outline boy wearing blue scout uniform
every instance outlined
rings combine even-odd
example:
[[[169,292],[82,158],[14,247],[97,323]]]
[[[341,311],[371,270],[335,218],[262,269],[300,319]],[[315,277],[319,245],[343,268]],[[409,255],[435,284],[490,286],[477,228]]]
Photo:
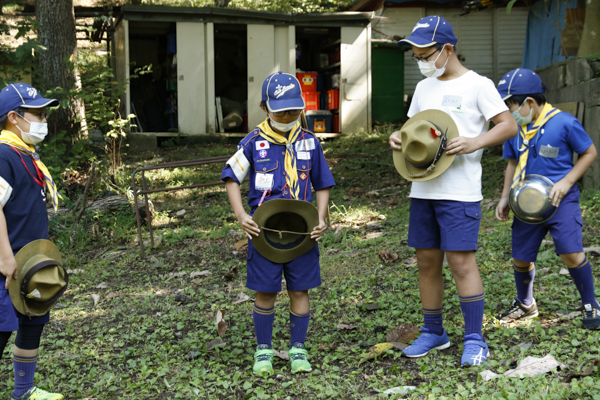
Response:
[[[298,118],[305,107],[299,82],[294,75],[280,72],[268,76],[262,85],[262,100],[260,106],[268,117],[239,143],[238,150],[228,162],[222,173],[232,208],[243,230],[250,239],[259,236],[260,230],[252,217],[258,206],[269,207],[269,200],[285,198],[312,202],[311,184],[315,188],[319,223],[309,235],[317,241],[325,232],[330,188],[335,184],[318,139],[310,132],[301,128]],[[271,344],[274,318],[274,304],[278,293],[281,289],[281,278],[284,273],[290,301],[290,320],[291,338],[289,354],[292,373],[312,371],[304,344],[309,324],[310,310],[308,290],[320,286],[319,248],[316,244],[311,250],[287,263],[274,263],[260,254],[249,240],[247,262],[247,288],[257,291],[253,314],[257,344],[253,370],[255,374],[272,374],[273,349]],[[241,199],[240,184],[249,175],[249,200],[250,214],[246,213]]]
[[[583,308],[583,326],[588,329],[600,329],[600,308],[595,298],[592,268],[583,251],[582,234],[582,218],[579,203],[580,192],[576,184],[595,159],[597,152],[592,141],[576,118],[551,106],[545,99],[543,82],[535,72],[528,69],[519,68],[505,74],[499,82],[497,89],[520,127],[519,134],[504,144],[503,156],[508,159],[502,196],[496,210],[496,217],[503,222],[509,219],[509,198],[511,187],[517,184],[528,174],[537,174],[549,178],[554,184],[549,195],[553,206],[558,207],[552,217],[540,224],[531,224],[515,218],[512,227],[512,251],[517,296],[509,309],[497,317],[506,321],[534,318],[538,315],[538,308],[533,296],[533,284],[535,276],[535,263],[542,240],[549,231],[554,240],[556,251],[568,269],[580,294]],[[573,152],[580,154],[577,162],[573,164]]]
[[[449,115],[458,127],[459,136],[448,141],[445,154],[457,156],[447,170],[436,176],[432,174],[412,182],[408,245],[416,249],[421,300],[424,314],[424,326],[419,337],[402,354],[408,357],[423,357],[432,349],[444,349],[450,347],[450,340],[443,326],[442,310],[444,294],[444,286],[442,268],[445,254],[456,284],[462,313],[465,321],[464,347],[460,366],[479,365],[489,357],[489,350],[482,333],[485,295],[475,256],[479,229],[481,192],[481,159],[483,148],[502,143],[517,133],[517,126],[498,94],[492,81],[464,67],[459,61],[454,47],[458,41],[449,22],[438,16],[428,16],[420,20],[415,26],[410,36],[400,41],[399,45],[410,45],[421,72],[428,78],[418,82],[408,114],[409,118],[426,110],[439,110]],[[395,131],[388,140],[393,150],[403,151],[402,137]],[[494,122],[494,128],[488,131],[490,120]],[[419,175],[427,174],[428,169]]]
[[[7,289],[12,279],[17,279],[15,255],[21,248],[33,241],[40,239],[48,239],[48,220],[45,201],[49,198],[56,210],[58,193],[49,172],[40,159],[34,147],[44,139],[48,131],[46,120],[46,107],[59,105],[57,100],[43,98],[36,89],[25,83],[17,83],[6,86],[0,93],[0,173],[0,357],[13,331],[17,331],[13,353],[15,387],[10,399],[21,399],[55,400],[64,399],[61,394],[49,393],[33,386],[38,356],[40,339],[44,326],[49,320],[49,313],[38,317],[28,317],[18,312],[13,305]]]

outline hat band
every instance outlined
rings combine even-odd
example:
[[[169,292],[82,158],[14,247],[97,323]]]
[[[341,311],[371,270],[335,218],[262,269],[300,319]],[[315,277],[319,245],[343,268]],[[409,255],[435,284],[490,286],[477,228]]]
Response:
[[[64,270],[63,266],[55,261],[51,260],[47,260],[39,263],[31,267],[23,279],[21,286],[21,294],[26,302],[32,305],[43,306],[52,304],[56,302],[62,295],[66,290],[68,286],[68,273]],[[42,269],[49,266],[59,266],[63,269],[64,273],[65,283],[64,287],[59,290],[53,297],[48,300],[44,302],[39,302],[34,300],[27,297],[28,288],[28,284],[33,275]]]
[[[441,157],[446,149],[447,141],[447,128],[446,131],[441,134],[440,143],[437,153],[431,161],[423,164],[418,164],[410,162],[405,156],[405,162],[406,162],[417,168],[428,168],[423,173],[417,174],[409,174],[413,177],[420,177],[425,176],[431,173],[435,167],[435,165]],[[437,130],[441,132],[441,130],[434,122],[428,121],[429,122],[436,127]]]

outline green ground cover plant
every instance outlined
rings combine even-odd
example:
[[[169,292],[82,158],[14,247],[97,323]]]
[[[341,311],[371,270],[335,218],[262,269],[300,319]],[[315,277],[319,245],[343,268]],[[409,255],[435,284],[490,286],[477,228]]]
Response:
[[[560,273],[561,263],[548,236],[537,262],[536,293],[540,317],[517,325],[501,325],[493,317],[508,307],[515,293],[510,252],[510,223],[501,223],[494,218],[495,202],[500,194],[505,164],[499,147],[486,150],[483,157],[483,210],[477,258],[486,292],[484,331],[493,356],[482,367],[461,368],[463,321],[453,279],[446,268],[445,324],[453,346],[419,359],[403,358],[395,347],[361,363],[361,358],[374,344],[386,342],[390,332],[401,325],[421,326],[422,318],[414,250],[406,246],[410,185],[396,173],[387,141],[390,131],[325,141],[323,147],[337,183],[330,196],[330,229],[320,243],[323,286],[310,292],[312,313],[307,343],[313,373],[292,375],[287,361],[275,357],[275,375],[264,379],[251,374],[255,343],[251,310],[253,293],[244,287],[246,247],[235,247],[244,238],[229,205],[223,186],[158,193],[151,196],[154,207],[154,234],[161,237],[160,245],[147,250],[147,259],[140,260],[135,216],[131,204],[115,209],[85,212],[76,235],[71,235],[78,212],[69,209],[50,218],[50,237],[60,248],[71,276],[69,289],[57,304],[43,335],[36,384],[47,390],[63,393],[67,399],[371,399],[388,398],[443,399],[600,399],[598,366],[590,375],[564,383],[570,374],[581,373],[600,357],[600,333],[583,330],[579,317],[568,321],[557,316],[575,311],[579,298],[569,276]],[[124,155],[122,168],[113,176],[101,162],[88,195],[88,206],[111,193],[131,197],[131,171],[149,164],[234,154],[238,139],[211,138],[182,141],[159,148],[155,153]],[[217,181],[223,165],[206,165],[146,172],[150,187],[162,187]],[[478,374],[487,368],[501,375],[527,356],[542,357],[551,354],[566,368],[524,379],[500,377],[484,382]],[[596,192],[584,190],[581,201],[584,218],[584,247],[598,247],[600,195]],[[287,351],[289,338],[288,314],[289,300],[284,287],[277,300],[273,344],[277,351]],[[0,397],[9,398],[13,376],[9,345],[0,366]],[[86,176],[73,174],[74,179],[61,182],[73,208],[78,202]],[[414,386],[414,391],[400,395],[383,394],[387,388]],[[598,252],[587,252],[594,265],[595,282],[600,283]],[[242,186],[243,197],[248,195],[248,184]],[[225,321],[218,327],[218,314]]]

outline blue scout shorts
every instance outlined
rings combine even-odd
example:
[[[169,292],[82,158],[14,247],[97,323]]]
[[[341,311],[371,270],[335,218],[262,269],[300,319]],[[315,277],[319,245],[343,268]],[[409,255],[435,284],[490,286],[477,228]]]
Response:
[[[408,240],[408,246],[416,248],[431,249],[440,249],[444,251],[476,251],[481,214],[480,202],[467,202],[444,200],[430,200],[411,198]]]
[[[4,288],[5,284],[5,277],[2,276],[4,279],[0,280],[0,332],[8,332],[17,331],[20,324],[25,325],[41,325],[49,322],[49,312],[42,316],[34,317],[25,316],[17,311],[12,304],[8,290]]]
[[[582,231],[582,217],[579,203],[580,193],[577,186],[573,186],[567,193],[561,202],[554,215],[547,221],[541,224],[528,224],[513,217],[512,232],[512,255],[514,259],[527,262],[535,262],[542,241],[549,231],[554,241],[556,254],[559,255],[579,252],[583,252]]]
[[[247,266],[247,276],[246,287],[257,292],[270,293],[276,293],[282,290],[282,273],[285,278],[287,290],[294,291],[301,291],[315,288],[321,285],[319,258],[319,248],[317,243],[314,248],[303,255],[287,263],[283,264],[273,263],[262,256],[254,247],[250,239],[248,243]]]

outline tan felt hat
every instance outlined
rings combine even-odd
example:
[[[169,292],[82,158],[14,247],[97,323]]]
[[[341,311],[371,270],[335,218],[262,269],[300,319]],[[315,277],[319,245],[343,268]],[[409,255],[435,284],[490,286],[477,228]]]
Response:
[[[284,199],[274,199],[265,202],[257,208],[252,218],[260,228],[260,236],[253,236],[252,242],[257,251],[264,257],[275,263],[287,263],[304,254],[314,247],[316,241],[310,238],[310,233],[319,223],[318,211],[312,203],[300,200]]]
[[[453,162],[455,155],[447,155],[445,149],[450,140],[459,136],[458,128],[451,116],[441,110],[427,110],[418,113],[411,118],[402,126],[399,136],[402,141],[402,150],[393,152],[394,165],[401,176],[410,181],[426,181],[441,175]]]

